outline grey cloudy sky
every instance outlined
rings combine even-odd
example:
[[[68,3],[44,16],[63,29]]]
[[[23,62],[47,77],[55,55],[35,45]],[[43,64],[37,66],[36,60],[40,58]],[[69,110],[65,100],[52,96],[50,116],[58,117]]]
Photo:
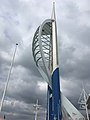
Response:
[[[39,112],[39,120],[44,119],[46,103],[46,90],[47,84],[43,80],[36,67],[33,60],[32,53],[32,41],[35,31],[40,24],[46,19],[51,17],[52,4],[53,0],[44,0],[46,1],[38,0],[0,0],[0,99],[1,99],[5,84],[13,53],[15,47],[15,43],[18,42],[18,47],[15,59],[15,61],[10,80],[7,92],[4,103],[3,110],[6,115],[7,119],[18,120],[34,120],[34,113],[33,104],[36,103],[36,100],[39,99],[39,103],[43,106]],[[56,0],[56,10],[57,20],[58,32],[59,54],[59,59],[61,84],[61,88],[64,95],[66,95],[69,100],[76,106],[80,93],[82,89],[82,80],[83,82],[87,93],[90,93],[90,0]]]

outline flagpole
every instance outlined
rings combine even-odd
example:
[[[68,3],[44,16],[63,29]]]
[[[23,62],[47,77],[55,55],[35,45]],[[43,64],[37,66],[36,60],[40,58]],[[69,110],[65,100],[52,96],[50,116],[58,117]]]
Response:
[[[16,52],[18,44],[17,42],[15,48],[15,49],[11,63],[10,67],[7,78],[4,90],[3,95],[1,100],[0,111],[1,113],[2,109],[4,100],[6,93],[9,81],[12,69],[13,65]]]

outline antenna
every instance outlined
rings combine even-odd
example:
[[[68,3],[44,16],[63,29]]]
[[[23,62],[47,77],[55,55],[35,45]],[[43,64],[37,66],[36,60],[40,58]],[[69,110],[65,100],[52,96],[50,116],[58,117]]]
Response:
[[[3,95],[1,100],[0,111],[2,111],[3,104],[6,93],[9,81],[12,69],[13,65],[16,52],[18,44],[17,42],[15,48],[15,49],[11,63],[10,67],[7,78],[4,90]]]
[[[33,106],[35,109],[35,120],[37,120],[38,110],[40,109],[40,105],[38,103],[38,98],[36,104],[33,105]]]

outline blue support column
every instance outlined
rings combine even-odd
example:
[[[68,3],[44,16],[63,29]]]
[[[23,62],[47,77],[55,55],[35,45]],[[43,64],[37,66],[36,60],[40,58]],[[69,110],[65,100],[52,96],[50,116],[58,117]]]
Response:
[[[52,103],[53,115],[53,119],[52,120],[54,120],[55,117],[56,119],[57,120],[62,120],[62,116],[61,107],[61,101],[60,88],[59,74],[59,68],[56,68],[53,73],[52,76],[52,100],[53,98]]]

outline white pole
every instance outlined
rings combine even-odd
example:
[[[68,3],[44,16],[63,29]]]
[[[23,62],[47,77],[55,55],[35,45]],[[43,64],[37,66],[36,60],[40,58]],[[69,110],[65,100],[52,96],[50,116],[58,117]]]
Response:
[[[37,108],[36,106],[35,116],[35,120],[37,120]]]
[[[4,90],[3,95],[1,100],[0,111],[2,110],[4,99],[6,94],[7,88],[9,81],[11,73],[11,72],[13,65],[16,52],[18,44],[16,42],[16,46],[15,49],[11,63],[10,67],[7,78]]]

